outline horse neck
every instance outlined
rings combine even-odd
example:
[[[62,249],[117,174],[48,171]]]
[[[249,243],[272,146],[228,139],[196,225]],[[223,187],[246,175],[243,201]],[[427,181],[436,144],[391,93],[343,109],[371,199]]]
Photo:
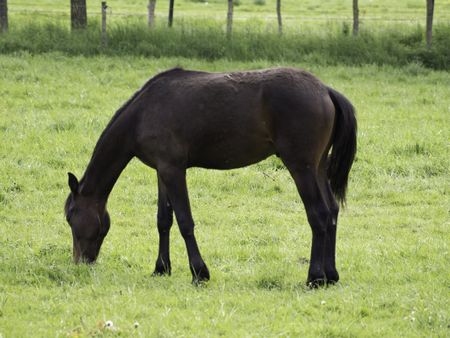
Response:
[[[106,201],[113,187],[121,173],[133,156],[132,149],[132,142],[133,128],[130,123],[130,119],[120,118],[107,127],[98,141],[89,164],[80,183],[80,192],[82,195],[95,197],[95,198]]]

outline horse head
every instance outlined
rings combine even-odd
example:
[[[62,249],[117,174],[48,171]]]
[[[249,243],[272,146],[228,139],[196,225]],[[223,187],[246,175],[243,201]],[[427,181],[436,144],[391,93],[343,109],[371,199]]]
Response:
[[[98,256],[102,243],[110,228],[110,219],[106,207],[105,202],[91,196],[85,196],[80,193],[80,185],[75,175],[69,173],[68,183],[71,191],[65,203],[65,211],[66,219],[71,228],[73,239],[73,258],[76,263],[84,262],[87,263],[94,263]]]

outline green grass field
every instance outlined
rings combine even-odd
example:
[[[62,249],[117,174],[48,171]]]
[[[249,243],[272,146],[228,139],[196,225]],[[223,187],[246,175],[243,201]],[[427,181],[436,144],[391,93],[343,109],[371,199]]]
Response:
[[[197,223],[197,236],[205,259],[212,273],[212,279],[206,287],[191,286],[184,243],[177,229],[173,229],[172,253],[173,275],[167,278],[151,278],[157,251],[156,208],[156,179],[154,171],[135,160],[128,166],[112,193],[109,205],[113,226],[103,246],[98,265],[76,267],[71,260],[71,235],[63,215],[63,203],[68,192],[66,173],[70,170],[81,176],[100,133],[114,112],[149,76],[175,65],[211,71],[260,68],[278,65],[265,61],[247,63],[166,58],[156,59],[140,58],[70,57],[55,53],[35,56],[24,54],[0,57],[0,157],[0,333],[3,337],[116,335],[167,336],[448,336],[448,292],[449,122],[448,72],[432,71],[415,64],[402,68],[369,66],[361,67],[322,67],[311,64],[290,64],[309,69],[329,84],[346,94],[357,107],[359,124],[359,151],[351,176],[347,209],[340,213],[337,259],[342,281],[335,286],[312,291],[305,287],[311,235],[302,205],[289,175],[274,157],[249,168],[224,172],[192,169],[188,175],[193,212]],[[102,328],[106,320],[112,320],[117,330],[111,331]]]
[[[176,0],[174,31],[164,29],[168,1],[157,3],[158,28],[151,34],[145,29],[145,1],[108,1],[112,11],[109,48],[99,48],[99,2],[88,1],[90,28],[83,36],[69,33],[69,2],[9,0],[10,32],[0,38],[0,338],[19,337],[83,336],[201,337],[205,336],[374,337],[449,337],[450,158],[449,33],[450,0],[436,2],[435,46],[429,52],[424,49],[423,32],[425,0],[360,1],[363,34],[357,39],[342,34],[343,22],[351,23],[351,1],[305,1],[283,0],[286,34],[280,41],[275,31],[274,0],[258,7],[253,0],[242,0],[235,10],[236,28],[231,51],[221,52],[227,42],[223,36],[226,8],[225,1],[211,0],[206,4],[200,1]],[[307,69],[348,97],[356,107],[359,126],[357,157],[350,176],[347,208],[341,211],[338,228],[337,263],[341,281],[335,286],[313,290],[305,287],[312,234],[292,179],[276,157],[250,167],[230,171],[188,170],[188,181],[198,243],[213,278],[207,285],[196,287],[190,284],[191,279],[184,242],[175,224],[171,232],[172,277],[151,277],[158,248],[156,221],[157,186],[155,172],[134,159],[124,171],[110,197],[108,208],[113,222],[96,265],[90,266],[72,264],[72,236],[62,211],[68,191],[67,171],[82,176],[97,140],[112,115],[149,77],[174,66],[211,71],[249,70],[279,66],[293,66]],[[114,324],[113,331],[104,327],[110,319]]]

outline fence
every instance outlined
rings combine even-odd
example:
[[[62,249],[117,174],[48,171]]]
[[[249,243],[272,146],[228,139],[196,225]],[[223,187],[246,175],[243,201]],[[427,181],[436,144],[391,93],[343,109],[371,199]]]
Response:
[[[389,18],[378,16],[371,16],[365,15],[361,18],[357,0],[353,0],[353,13],[349,12],[349,16],[325,16],[321,17],[307,16],[300,17],[290,15],[288,12],[282,19],[281,6],[281,0],[277,0],[275,9],[272,14],[265,13],[264,20],[278,22],[278,29],[280,36],[283,32],[282,22],[292,23],[293,20],[304,23],[309,22],[325,21],[327,22],[334,21],[349,22],[353,17],[353,34],[358,35],[359,25],[362,21],[367,22],[373,21],[396,22],[415,24],[422,23],[424,18],[419,19],[403,18]],[[8,29],[8,11],[17,14],[31,15],[64,16],[68,15],[69,5],[66,11],[52,5],[47,8],[53,8],[50,10],[36,8],[36,4],[26,3],[22,3],[16,7],[8,9],[7,4],[7,0],[0,0],[0,31],[5,33]],[[114,11],[114,17],[142,17],[147,16],[148,26],[152,28],[155,22],[155,18],[156,0],[149,0],[147,7],[147,14],[144,9],[142,12],[134,12]],[[227,37],[231,37],[232,31],[233,20],[246,20],[245,16],[239,16],[235,19],[233,12],[234,4],[233,0],[227,0],[228,6],[226,20],[226,33]],[[107,11],[108,5],[103,1],[101,4],[101,10],[102,44],[107,45],[107,16],[112,14],[112,8]],[[433,15],[434,1],[428,0],[426,8],[427,35],[426,33],[427,44],[430,48],[431,42],[431,30],[433,19]],[[78,13],[71,8],[71,15],[72,28],[86,27],[86,12],[91,17],[100,14],[95,10],[89,10],[79,11],[78,15],[82,14],[79,24],[74,20],[73,13]],[[168,19],[168,26],[172,27],[174,14],[173,10],[174,0],[170,0]],[[441,16],[440,20],[450,22],[450,17]],[[223,21],[224,17],[215,16],[214,19],[219,19]]]

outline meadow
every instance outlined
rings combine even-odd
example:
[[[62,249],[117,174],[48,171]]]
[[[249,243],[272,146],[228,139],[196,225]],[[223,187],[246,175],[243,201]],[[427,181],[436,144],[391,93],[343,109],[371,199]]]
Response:
[[[323,20],[317,33],[311,28],[301,36],[311,44],[309,55],[293,47],[299,39],[293,29],[279,42],[275,32],[266,31],[264,19],[247,27],[245,21],[237,25],[234,54],[220,54],[221,31],[212,29],[210,17],[226,10],[219,1],[199,2],[177,0],[177,13],[186,21],[170,33],[160,25],[154,35],[144,32],[146,17],[129,19],[123,16],[112,31],[108,50],[99,48],[96,22],[80,35],[69,34],[67,16],[59,16],[68,6],[64,2],[39,1],[40,17],[27,23],[30,8],[26,1],[11,2],[11,32],[0,36],[0,337],[99,336],[187,337],[196,336],[308,336],[343,337],[364,336],[444,337],[449,335],[449,272],[450,116],[448,44],[438,45],[428,52],[423,49],[423,28],[414,21],[423,14],[418,0],[399,1],[391,11],[382,10],[387,1],[361,1],[373,18],[384,15],[392,20],[398,12],[414,23],[388,24],[380,28],[374,18],[358,41],[342,33],[342,23],[349,6],[342,8],[337,0],[325,2],[339,20],[330,25],[322,7],[314,8],[315,1],[305,1],[311,18]],[[228,171],[189,169],[188,182],[198,242],[213,279],[200,287],[192,286],[184,242],[174,223],[171,241],[172,277],[152,277],[158,242],[156,223],[157,184],[155,172],[134,159],[124,171],[111,194],[108,207],[113,222],[96,265],[73,265],[71,233],[62,211],[68,191],[67,171],[82,176],[97,140],[112,115],[149,77],[174,66],[211,71],[247,70],[281,66],[304,67],[347,96],[356,107],[359,126],[357,156],[350,177],[346,209],[342,209],[338,223],[337,264],[341,279],[336,285],[312,290],[305,286],[312,237],[303,206],[288,172],[275,156],[251,167]],[[260,7],[243,0],[236,12],[272,15],[273,0]],[[447,41],[448,19],[442,10],[438,11],[437,41]],[[157,55],[146,50],[151,43],[137,45],[137,40],[153,38],[158,47],[173,38],[175,42]],[[134,14],[140,4],[136,1],[110,1],[112,7]],[[292,22],[303,17],[293,0],[285,1]],[[189,17],[201,7],[208,19],[192,25]],[[203,34],[203,43],[191,44],[197,33]],[[163,17],[165,9],[161,2],[157,18]],[[333,43],[338,52],[326,58]],[[107,321],[114,322],[114,329],[104,328]],[[436,5],[447,9],[448,0]],[[309,33],[317,34],[323,40],[315,40]],[[274,52],[288,46],[278,57]],[[397,38],[404,42],[397,48]],[[128,41],[136,33],[136,40]]]
[[[337,260],[342,282],[328,288],[310,291],[305,285],[311,236],[301,202],[289,175],[275,157],[251,167],[229,171],[189,170],[188,180],[199,243],[212,274],[210,284],[199,288],[191,285],[184,243],[177,229],[173,229],[172,254],[173,276],[151,278],[157,251],[156,208],[156,179],[154,171],[135,160],[128,166],[114,189],[109,204],[113,226],[103,246],[98,265],[76,267],[71,260],[71,235],[63,215],[63,203],[68,192],[66,172],[70,170],[81,176],[100,133],[113,113],[149,76],[175,65],[205,70],[254,69],[278,65],[265,61],[249,63],[224,61],[207,62],[199,60],[95,57],[68,57],[60,54],[22,55],[0,56],[0,85],[2,101],[0,107],[1,155],[0,180],[0,332],[4,337],[27,336],[116,334],[151,336],[275,336],[360,336],[446,336],[448,332],[448,265],[449,100],[445,98],[450,82],[447,72],[429,70],[417,65],[401,68],[371,66],[357,67],[322,67],[311,64],[292,64],[312,71],[325,81],[346,94],[358,109],[359,131],[359,151],[351,176],[347,208],[341,212],[338,236]],[[102,324],[111,319],[118,331],[105,331]]]

